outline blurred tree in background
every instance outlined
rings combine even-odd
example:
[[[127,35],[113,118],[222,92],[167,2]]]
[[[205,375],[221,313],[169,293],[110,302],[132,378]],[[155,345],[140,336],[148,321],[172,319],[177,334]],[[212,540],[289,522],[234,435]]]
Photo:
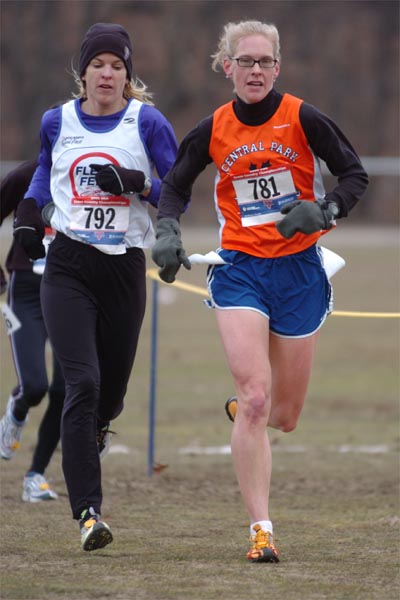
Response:
[[[274,23],[280,31],[282,52],[282,70],[276,86],[279,91],[292,93],[315,105],[334,119],[349,138],[360,156],[399,156],[399,4],[397,0],[277,0],[270,1],[182,0],[1,0],[1,161],[22,161],[35,156],[39,149],[39,131],[41,114],[53,103],[70,98],[75,89],[70,67],[78,64],[80,41],[89,26],[98,21],[121,23],[132,35],[134,46],[134,69],[154,94],[155,104],[173,124],[179,141],[201,119],[232,97],[231,83],[220,73],[212,73],[210,56],[215,50],[224,23],[246,19],[257,19]],[[352,221],[372,220],[382,222],[397,222],[399,198],[399,177],[387,176],[371,176],[371,185],[362,202],[356,207]],[[214,171],[210,166],[195,185],[192,207],[186,220],[214,221],[212,190]],[[327,176],[327,190],[335,181]]]

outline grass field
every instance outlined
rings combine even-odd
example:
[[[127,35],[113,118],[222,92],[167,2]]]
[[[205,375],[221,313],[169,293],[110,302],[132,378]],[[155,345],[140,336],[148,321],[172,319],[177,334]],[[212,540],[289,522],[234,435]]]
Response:
[[[45,401],[31,415],[23,435],[22,446],[12,461],[1,461],[1,576],[0,599],[5,600],[104,600],[244,600],[255,597],[286,600],[398,600],[400,594],[399,427],[399,320],[331,316],[323,328],[308,398],[297,430],[289,434],[272,433],[274,465],[271,497],[272,517],[282,561],[276,565],[248,565],[245,556],[248,546],[248,520],[240,498],[229,455],[220,450],[229,445],[231,427],[223,411],[224,400],[233,392],[217,332],[213,312],[205,308],[199,295],[160,285],[155,460],[166,467],[148,478],[147,473],[151,295],[152,283],[149,279],[149,302],[140,346],[123,413],[115,422],[114,451],[103,462],[104,505],[102,514],[113,529],[115,543],[91,554],[80,551],[78,526],[72,521],[61,469],[61,454],[58,450],[46,474],[61,497],[57,502],[27,505],[21,501],[23,475],[29,463]],[[344,227],[324,239],[324,244],[347,258],[347,267],[333,278],[337,311],[399,311],[398,232],[394,230],[353,229]],[[5,326],[1,327],[1,416],[15,378]],[[205,251],[215,247],[213,234],[182,228],[187,252]],[[204,267],[181,273],[179,280],[204,287]]]

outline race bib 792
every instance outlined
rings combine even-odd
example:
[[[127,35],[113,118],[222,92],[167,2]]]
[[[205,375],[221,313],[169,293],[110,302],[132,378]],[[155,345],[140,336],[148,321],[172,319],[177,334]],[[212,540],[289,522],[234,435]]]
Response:
[[[128,228],[129,220],[129,199],[119,196],[109,196],[105,197],[91,196],[92,197],[72,198],[71,203],[71,231],[75,232],[87,242],[91,244],[104,244],[116,246],[123,243],[124,237]]]

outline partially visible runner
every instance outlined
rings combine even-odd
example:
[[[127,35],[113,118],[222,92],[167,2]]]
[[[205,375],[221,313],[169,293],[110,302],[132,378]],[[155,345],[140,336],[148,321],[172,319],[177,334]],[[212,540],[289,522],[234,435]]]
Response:
[[[149,203],[157,206],[162,178],[171,167],[176,157],[177,142],[171,125],[153,105],[146,87],[138,78],[132,78],[132,44],[128,32],[119,24],[97,23],[88,30],[82,42],[76,81],[78,85],[77,98],[45,113],[42,120],[39,164],[23,202],[18,207],[14,234],[34,259],[43,255],[43,231],[39,210],[53,199],[55,206],[50,225],[56,230],[55,240],[50,244],[41,289],[42,308],[50,340],[65,377],[66,391],[61,430],[63,468],[73,516],[80,524],[82,550],[91,551],[108,545],[113,538],[110,528],[101,517],[102,495],[101,469],[97,440],[101,442],[108,436],[110,424],[121,412],[135,356],[146,303],[145,249],[154,244],[154,233],[148,209]]]
[[[220,225],[220,256],[226,264],[210,266],[208,273],[208,289],[236,392],[237,408],[231,442],[233,462],[243,500],[250,518],[251,547],[246,556],[250,562],[279,562],[269,509],[269,498],[272,461],[267,425],[288,432],[295,428],[305,400],[319,330],[332,308],[332,292],[317,243],[320,237],[333,227],[335,218],[345,218],[368,186],[368,178],[354,149],[335,123],[315,107],[292,95],[276,91],[273,86],[280,72],[280,37],[275,26],[257,21],[226,24],[213,60],[213,69],[220,67],[233,84],[235,98],[201,121],[183,140],[174,166],[163,181],[156,232],[157,241],[152,252],[153,259],[160,267],[160,278],[171,283],[182,264],[189,269],[190,264],[182,245],[179,220],[197,177],[211,161],[217,166],[214,194]],[[332,191],[325,193],[319,159],[323,159],[338,182]]]
[[[24,477],[22,500],[33,503],[57,499],[58,495],[50,486],[45,477],[45,471],[58,444],[60,437],[60,422],[65,390],[63,378],[59,364],[53,354],[52,369],[52,380],[49,386],[46,365],[46,345],[47,335],[42,313],[40,299],[40,286],[42,275],[42,265],[32,262],[20,244],[14,239],[9,250],[5,265],[9,275],[8,295],[7,302],[13,312],[20,322],[22,327],[10,334],[11,349],[18,382],[10,394],[6,411],[0,422],[0,457],[9,461],[19,447],[23,428],[27,422],[30,409],[40,404],[47,393],[49,401],[38,430],[37,444],[34,450],[30,466]],[[2,181],[0,194],[1,210],[0,224],[15,210],[25,194],[37,165],[37,160],[23,163],[8,173]],[[46,233],[51,236],[51,230]]]

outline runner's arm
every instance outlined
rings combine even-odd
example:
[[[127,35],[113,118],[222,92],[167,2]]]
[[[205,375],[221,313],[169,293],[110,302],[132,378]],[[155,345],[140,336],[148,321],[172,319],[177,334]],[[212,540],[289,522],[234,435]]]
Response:
[[[338,185],[331,191],[326,194],[325,198],[326,202],[335,202],[339,208],[338,218],[346,217],[359,200],[368,185],[368,177],[355,150],[337,125],[328,117],[312,105],[303,102],[300,108],[300,121],[311,148],[315,155],[325,161],[328,169],[338,180]]]
[[[183,213],[190,199],[194,181],[212,160],[209,154],[209,149],[212,127],[212,115],[201,121],[198,125],[185,136],[178,150],[177,158],[172,168],[164,178],[162,183],[158,214],[157,219],[170,218],[179,220],[180,215]]]

